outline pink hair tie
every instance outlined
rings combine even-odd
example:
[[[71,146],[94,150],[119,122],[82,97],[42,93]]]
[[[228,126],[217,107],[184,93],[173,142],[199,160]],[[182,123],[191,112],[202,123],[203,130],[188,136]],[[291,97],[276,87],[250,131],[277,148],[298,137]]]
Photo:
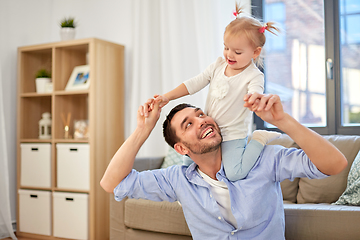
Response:
[[[268,28],[267,24],[267,22],[264,26],[259,29],[260,34],[261,33],[264,33],[267,28]]]
[[[239,15],[237,11],[235,10],[234,9],[233,14],[235,17],[236,19],[238,15]]]

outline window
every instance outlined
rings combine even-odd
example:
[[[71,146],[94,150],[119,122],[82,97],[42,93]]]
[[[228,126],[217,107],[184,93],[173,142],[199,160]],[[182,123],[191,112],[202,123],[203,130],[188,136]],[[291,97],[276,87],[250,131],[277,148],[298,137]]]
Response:
[[[359,25],[360,21],[360,5],[359,0],[340,0],[339,4],[340,10],[340,23],[341,29],[340,27],[341,37],[341,44],[343,45],[360,44],[360,33],[358,25]]]
[[[285,15],[286,11],[285,10],[285,4],[282,2],[277,2],[273,3],[268,3],[265,9],[265,22],[272,21],[276,22],[278,27],[281,29],[285,29],[285,19],[286,21]],[[266,45],[267,45],[269,50],[272,51],[282,51],[286,49],[286,32],[282,32],[282,34],[278,36],[275,36],[271,34],[268,35]]]
[[[360,89],[360,63],[357,59],[360,54],[360,29],[356,23],[360,23],[360,0],[306,0],[302,1],[294,0],[253,0],[252,4],[255,8],[254,15],[267,21],[275,21],[284,30],[280,36],[271,36],[267,33],[267,41],[265,45],[265,64],[264,68],[265,80],[265,92],[278,94],[281,98],[284,106],[284,110],[304,125],[322,134],[360,134],[360,99],[357,95]],[[272,128],[272,126],[256,118],[257,128]]]
[[[341,105],[342,111],[341,120],[342,126],[360,126],[360,99],[359,95],[360,85],[360,63],[359,59],[360,51],[360,31],[359,27],[360,19],[360,0],[339,0],[340,14],[340,56],[341,86]]]

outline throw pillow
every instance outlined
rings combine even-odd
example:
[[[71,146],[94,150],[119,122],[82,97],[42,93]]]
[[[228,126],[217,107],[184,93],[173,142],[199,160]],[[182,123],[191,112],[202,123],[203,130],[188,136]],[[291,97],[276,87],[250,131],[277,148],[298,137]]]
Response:
[[[286,179],[280,183],[283,197],[284,202],[285,201],[289,201],[293,203],[296,203],[298,191],[299,178],[295,178],[292,182],[288,179]]]
[[[359,206],[360,204],[360,151],[359,151],[352,165],[348,176],[347,187],[345,191],[344,192],[334,204],[337,205],[354,205]]]
[[[329,136],[325,136],[323,137],[333,144],[344,154],[348,161],[348,166],[340,173],[329,177],[324,179],[315,179],[301,178],[299,182],[299,189],[297,197],[297,204],[310,203],[332,203],[337,201],[346,188],[347,184],[347,180],[351,165],[353,162],[360,149],[360,136],[355,136],[331,135]]]
[[[169,147],[168,153],[167,154],[164,159],[163,164],[162,162],[161,168],[166,168],[173,165],[182,165],[183,161],[183,156],[175,151],[172,147]]]

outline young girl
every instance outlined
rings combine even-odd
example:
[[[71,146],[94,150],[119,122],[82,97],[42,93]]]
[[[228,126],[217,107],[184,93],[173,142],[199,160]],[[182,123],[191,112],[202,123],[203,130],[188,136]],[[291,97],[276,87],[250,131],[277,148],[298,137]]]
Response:
[[[219,126],[223,137],[222,150],[222,160],[227,178],[232,181],[245,178],[255,163],[264,146],[271,140],[278,137],[280,133],[261,130],[253,131],[252,139],[247,145],[247,134],[249,126],[251,123],[251,113],[247,108],[243,107],[244,102],[243,98],[248,93],[263,93],[264,87],[264,82],[263,73],[258,69],[254,63],[261,66],[260,54],[265,43],[265,30],[275,34],[274,30],[278,32],[278,29],[270,22],[263,24],[258,20],[252,17],[242,16],[238,16],[243,10],[236,4],[236,11],[234,11],[235,19],[226,27],[224,35],[224,59],[220,57],[203,72],[197,76],[186,81],[171,91],[162,95],[154,95],[154,101],[161,101],[160,107],[164,106],[170,101],[189,94],[194,94],[209,84],[210,85],[205,107],[205,113],[213,118]],[[187,166],[192,162],[190,158],[184,158],[184,162]]]

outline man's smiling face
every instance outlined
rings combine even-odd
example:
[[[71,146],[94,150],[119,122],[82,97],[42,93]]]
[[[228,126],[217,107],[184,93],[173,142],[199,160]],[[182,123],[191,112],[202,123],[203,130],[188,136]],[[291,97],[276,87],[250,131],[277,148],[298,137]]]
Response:
[[[190,153],[195,154],[201,154],[211,152],[218,149],[222,141],[222,137],[218,126],[212,118],[204,114],[202,110],[198,108],[192,108],[188,107],[176,113],[171,121],[171,125],[175,130],[177,136],[181,142],[177,144],[182,144]]]

